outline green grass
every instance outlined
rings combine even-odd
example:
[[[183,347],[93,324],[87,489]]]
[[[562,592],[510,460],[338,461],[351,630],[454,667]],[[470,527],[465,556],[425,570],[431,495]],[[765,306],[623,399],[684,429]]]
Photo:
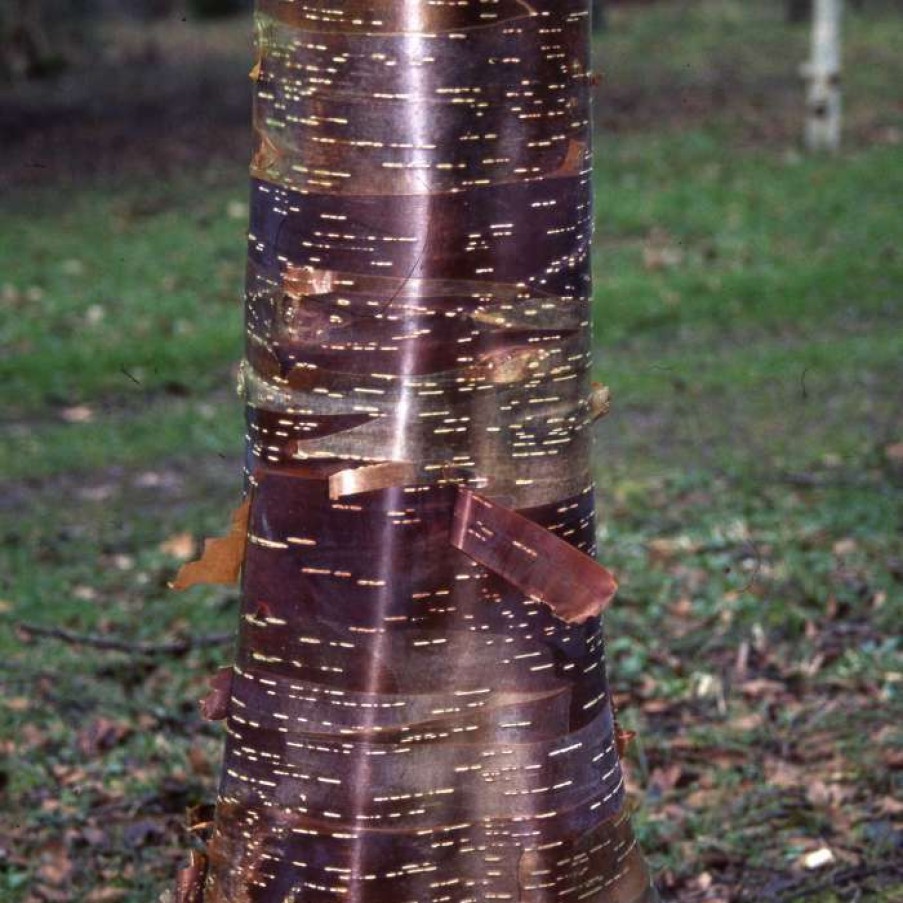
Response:
[[[664,95],[674,124],[695,115],[674,102],[674,89],[707,89],[717,100],[715,111],[707,110],[707,121],[717,124],[732,142],[743,139],[752,128],[759,137],[800,133],[802,104],[800,65],[809,57],[809,28],[786,26],[784,0],[668,0],[650,14],[613,6],[610,16],[611,28],[597,43],[597,66],[606,78],[602,89],[617,95],[621,89]],[[892,0],[869,0],[865,16],[848,7],[843,28],[844,87],[848,140],[857,145],[869,142],[876,129],[900,127],[898,79],[901,65],[898,49],[900,26],[897,8]]]
[[[625,721],[641,730],[631,757],[641,839],[674,899],[702,899],[707,879],[723,899],[898,899],[899,825],[900,623],[903,574],[903,472],[892,446],[903,441],[903,251],[901,111],[895,89],[903,80],[903,18],[880,5],[848,20],[848,135],[836,158],[808,158],[797,148],[799,84],[795,67],[805,54],[805,32],[781,24],[779,3],[706,0],[616,11],[603,40],[607,90],[636,89],[642,97],[637,119],[597,138],[596,371],[614,390],[614,412],[599,426],[600,549],[623,587],[608,619],[610,662]],[[85,651],[50,639],[28,642],[14,627],[24,620],[148,642],[234,628],[234,591],[171,593],[165,585],[179,563],[166,541],[186,531],[197,538],[221,530],[238,489],[242,428],[232,369],[240,353],[245,183],[222,173],[188,174],[181,181],[14,194],[0,213],[2,304],[0,394],[3,416],[0,603],[0,791],[12,850],[0,857],[0,899],[18,902],[60,868],[65,847],[78,900],[102,884],[121,888],[120,900],[151,900],[189,845],[179,828],[186,805],[211,799],[221,732],[199,721],[194,702],[225,650],[196,651],[174,661]],[[732,90],[710,109],[657,114],[656,95],[720,84]],[[837,855],[836,869],[808,874],[799,857],[822,844]],[[98,748],[90,736],[102,717],[126,730]],[[136,823],[165,832],[135,843]]]
[[[637,136],[601,142],[597,198],[598,273],[601,282],[600,335],[605,343],[660,341],[663,333],[703,345],[715,335],[740,338],[796,333],[804,336],[816,329],[855,330],[861,321],[898,317],[903,255],[894,243],[901,224],[896,198],[903,192],[900,149],[880,147],[838,160],[785,160],[778,154],[749,150],[722,157],[717,139],[703,132],[651,138]],[[643,250],[659,245],[675,253],[675,264],[655,273],[643,267]]]
[[[697,408],[738,404],[756,409],[756,419],[781,419],[788,398],[810,391],[832,399],[831,418],[816,417],[812,449],[791,436],[799,460],[821,452],[826,430],[845,424],[837,440],[845,451],[862,450],[860,420],[869,407],[890,416],[903,350],[901,219],[894,201],[903,194],[901,150],[882,146],[830,160],[786,159],[782,153],[754,147],[725,156],[716,135],[697,130],[601,139],[597,189],[597,305],[598,370],[628,408],[654,409],[679,386]],[[237,411],[229,371],[240,353],[240,281],[243,220],[227,216],[230,203],[240,208],[238,187],[215,185],[201,193],[191,185],[137,215],[137,197],[91,192],[60,214],[49,198],[39,198],[27,218],[14,209],[0,217],[0,229],[20,237],[0,250],[7,303],[13,310],[2,330],[7,353],[0,365],[0,400],[15,425],[8,438],[12,452],[0,465],[5,476],[43,475],[122,464],[136,467],[170,455],[233,451]],[[88,424],[65,423],[66,409],[77,404],[92,408]],[[863,398],[850,391],[850,382],[863,386]],[[859,435],[851,450],[844,436]]]
[[[243,187],[206,189],[196,184],[149,194],[142,185],[118,194],[98,189],[75,196],[61,210],[58,196],[50,192],[31,196],[27,208],[15,203],[0,216],[0,232],[16,238],[0,246],[0,263],[5,304],[10,310],[0,334],[7,353],[0,367],[5,411],[19,412],[116,396],[128,405],[137,381],[145,394],[175,386],[201,393],[222,383],[224,370],[240,351],[240,300],[241,249],[246,217],[242,203]]]

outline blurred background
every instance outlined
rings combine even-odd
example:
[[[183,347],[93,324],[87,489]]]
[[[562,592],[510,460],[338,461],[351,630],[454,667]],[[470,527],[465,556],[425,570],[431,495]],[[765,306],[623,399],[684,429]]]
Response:
[[[597,429],[600,558],[617,572],[623,587],[608,617],[609,657],[622,720],[640,734],[629,754],[639,833],[670,900],[903,900],[901,584],[903,573],[903,3],[884,0],[847,1],[843,27],[843,136],[838,154],[809,154],[802,144],[812,4],[795,0],[606,0],[596,8],[596,375],[613,389],[613,411]],[[184,812],[214,798],[222,729],[201,722],[196,703],[215,667],[230,660],[237,598],[229,588],[170,593],[167,582],[207,535],[223,532],[240,492],[241,412],[234,388],[242,334],[241,303],[250,130],[251,5],[241,0],[7,0],[0,10],[0,385],[3,449],[0,464],[0,895],[3,901],[148,901],[168,882],[188,845]]]

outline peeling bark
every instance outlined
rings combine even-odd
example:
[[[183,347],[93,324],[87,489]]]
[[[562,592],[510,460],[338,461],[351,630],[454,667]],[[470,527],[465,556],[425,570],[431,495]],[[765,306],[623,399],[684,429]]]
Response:
[[[630,830],[619,753],[628,736],[615,725],[605,669],[601,611],[615,592],[614,578],[596,562],[590,428],[608,407],[607,389],[590,385],[591,142],[588,0],[297,2],[258,0],[255,123],[243,392],[247,403],[248,538],[243,547],[241,628],[232,679],[217,677],[204,709],[226,717],[227,742],[204,891],[205,903],[485,901],[631,903],[655,900],[648,873]]]
[[[244,555],[250,502],[246,500],[233,514],[230,531],[226,536],[205,540],[203,554],[199,560],[186,563],[179,571],[176,577],[170,584],[171,589],[182,590],[198,584],[223,585],[230,585],[238,582]]]

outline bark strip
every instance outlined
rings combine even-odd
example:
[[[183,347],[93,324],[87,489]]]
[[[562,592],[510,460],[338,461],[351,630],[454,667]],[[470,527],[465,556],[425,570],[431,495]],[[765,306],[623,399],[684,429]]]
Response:
[[[556,616],[569,623],[581,623],[599,615],[614,597],[617,585],[612,575],[594,560],[554,534],[525,517],[492,502],[464,488],[459,493],[455,508],[451,540],[453,545],[528,596],[547,605]]]
[[[215,584],[230,585],[238,582],[244,554],[249,506],[247,500],[233,512],[230,531],[226,536],[206,539],[201,559],[184,564],[170,585],[172,589],[181,590],[200,584]]]

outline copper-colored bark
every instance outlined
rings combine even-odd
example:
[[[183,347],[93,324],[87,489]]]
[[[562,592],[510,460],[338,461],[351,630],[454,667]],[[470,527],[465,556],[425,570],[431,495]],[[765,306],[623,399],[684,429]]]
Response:
[[[454,515],[451,540],[453,545],[530,598],[545,603],[559,619],[569,623],[582,623],[599,616],[614,596],[617,586],[611,574],[586,554],[533,521],[463,488],[459,490]]]
[[[233,584],[238,582],[245,549],[249,504],[247,500],[233,512],[230,531],[226,536],[206,539],[201,557],[196,561],[189,562],[182,566],[170,585],[173,589],[182,590],[198,584]]]
[[[190,857],[189,864],[178,872],[175,884],[175,891],[173,897],[173,903],[203,903],[204,895],[204,887],[207,870],[207,858],[197,851],[193,851]]]
[[[595,563],[590,425],[603,406],[589,385],[591,193],[587,3],[583,0],[334,0],[258,0],[254,154],[247,292],[247,346],[242,382],[247,402],[249,513],[242,581],[241,631],[228,703],[216,692],[209,707],[226,718],[227,743],[205,889],[205,903],[459,903],[640,902],[655,897],[630,829],[604,659],[600,612],[615,591],[612,577]]]

